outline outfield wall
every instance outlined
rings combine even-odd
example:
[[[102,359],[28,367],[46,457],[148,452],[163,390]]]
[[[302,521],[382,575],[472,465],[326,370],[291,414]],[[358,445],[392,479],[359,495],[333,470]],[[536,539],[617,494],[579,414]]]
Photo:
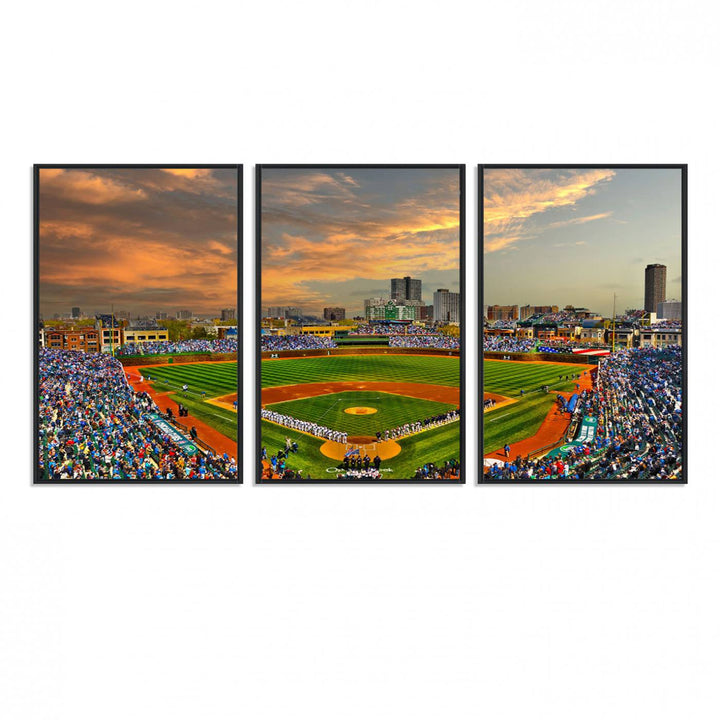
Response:
[[[582,354],[568,353],[526,353],[496,352],[492,352],[484,352],[482,357],[486,360],[498,360],[509,359],[513,361],[521,361],[536,362],[540,361],[562,363],[571,363],[587,365],[597,365],[600,357]]]
[[[447,350],[432,348],[403,348],[379,347],[370,347],[323,348],[315,349],[276,351],[261,352],[261,359],[279,359],[299,357],[314,357],[348,355],[421,355],[446,357],[451,356],[460,357],[460,350]]]
[[[237,361],[238,357],[237,353],[221,353],[199,352],[198,353],[167,355],[146,355],[125,357],[121,356],[116,356],[123,366],[140,366],[173,364],[207,362],[220,362]]]

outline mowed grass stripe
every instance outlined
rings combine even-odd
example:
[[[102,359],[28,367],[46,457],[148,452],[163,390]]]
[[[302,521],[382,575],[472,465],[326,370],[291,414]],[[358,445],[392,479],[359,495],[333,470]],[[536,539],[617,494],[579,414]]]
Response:
[[[157,389],[165,387],[177,388],[187,383],[191,392],[198,393],[205,392],[209,398],[237,392],[237,362],[220,362],[219,363],[197,364],[190,364],[171,366],[148,367],[140,370],[144,377],[151,376]],[[168,386],[161,381],[168,381]]]
[[[576,366],[566,364],[522,362],[506,362],[488,360],[484,362],[484,390],[512,397],[519,396],[521,388],[527,393],[547,385],[554,390],[572,390],[575,386],[575,381],[564,381],[565,376],[584,372]]]
[[[484,413],[483,454],[491,453],[502,448],[506,443],[510,444],[512,458],[513,444],[533,436],[538,430],[544,419],[553,406],[556,399],[556,395],[540,393],[534,395],[515,404],[501,408],[497,417],[493,417],[495,412]]]
[[[455,409],[454,405],[386,393],[370,391],[354,391],[330,394],[271,404],[267,408],[302,420],[318,423],[350,435],[367,435],[374,436],[376,432],[393,429],[407,423],[411,423]],[[376,413],[365,415],[347,414],[345,410],[354,407],[370,407],[376,409]]]
[[[363,381],[400,382],[460,386],[460,367],[459,358],[455,357],[388,355],[370,355],[368,356],[329,356],[306,358],[263,360],[261,365],[262,387],[267,387],[322,382],[342,381],[357,382]]]

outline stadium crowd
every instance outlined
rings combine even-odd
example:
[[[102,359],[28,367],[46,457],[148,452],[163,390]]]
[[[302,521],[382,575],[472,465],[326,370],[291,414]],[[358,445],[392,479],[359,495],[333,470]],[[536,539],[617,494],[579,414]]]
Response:
[[[237,338],[227,339],[193,339],[170,342],[147,342],[137,343],[131,342],[123,345],[116,351],[116,355],[123,356],[148,355],[154,355],[199,352],[222,353],[232,353],[238,350]]]
[[[460,343],[458,338],[443,334],[437,333],[438,334],[406,335],[391,335],[389,338],[389,346],[403,348],[428,348],[447,349],[451,350],[460,348]]]
[[[294,350],[335,348],[338,346],[332,338],[313,335],[261,335],[261,351],[277,351]]]
[[[506,335],[483,335],[483,352],[529,352],[533,350],[536,341],[533,339],[527,339],[510,337]]]
[[[145,416],[149,413],[161,413],[147,393],[134,391],[127,382],[121,363],[109,355],[41,348],[39,354],[39,467],[42,478],[50,480],[81,479],[139,479],[152,480],[175,479],[237,479],[237,464],[234,458],[207,454],[200,450],[194,455],[187,455]]]
[[[460,464],[455,458],[444,462],[442,466],[434,463],[429,463],[417,468],[414,479],[424,479],[439,480],[458,479],[460,476]]]
[[[648,480],[676,479],[682,476],[682,353],[679,345],[662,349],[648,348],[619,351],[600,362],[595,389],[583,394],[575,410],[578,416],[592,416],[598,419],[597,436],[590,442],[575,445],[562,457],[529,460],[518,457],[513,461],[497,463],[485,468],[485,478],[498,480],[567,479],[615,479]]]

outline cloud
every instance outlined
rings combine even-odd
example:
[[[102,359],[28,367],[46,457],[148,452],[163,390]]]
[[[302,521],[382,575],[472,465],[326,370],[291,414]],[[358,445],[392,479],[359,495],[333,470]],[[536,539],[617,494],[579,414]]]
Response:
[[[237,211],[237,176],[234,170],[209,170],[189,175],[167,173],[160,168],[83,171],[40,171],[40,305],[43,313],[64,312],[72,305],[80,305],[84,311],[91,312],[122,303],[130,312],[143,314],[163,309],[172,311],[183,305],[201,313],[211,313],[236,305]]]
[[[264,171],[262,181],[262,301],[264,305],[284,304],[301,306],[306,310],[317,311],[325,304],[341,304],[356,295],[354,282],[367,281],[375,288],[381,282],[388,282],[384,295],[389,293],[389,278],[406,275],[421,276],[425,273],[457,269],[459,264],[459,180],[457,171],[378,171],[354,172],[352,178],[344,173],[284,170]],[[367,290],[364,298],[383,293]]]
[[[532,223],[547,212],[563,208],[570,211],[582,200],[595,193],[598,187],[612,179],[616,173],[609,169],[553,171],[512,169],[485,170],[484,185],[484,253],[490,253],[536,236]],[[607,212],[575,218],[567,218],[549,223],[548,227],[561,227],[566,225],[581,224],[609,217],[611,213]]]
[[[132,186],[103,175],[101,171],[40,169],[40,181],[43,192],[53,193],[64,199],[94,205],[102,205],[137,201],[148,197],[142,188]]]

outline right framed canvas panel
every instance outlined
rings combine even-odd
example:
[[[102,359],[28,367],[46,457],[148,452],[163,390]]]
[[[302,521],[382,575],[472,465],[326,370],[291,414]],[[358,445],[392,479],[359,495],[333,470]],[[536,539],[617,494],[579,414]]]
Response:
[[[482,317],[480,379],[483,391],[480,445],[483,453],[482,483],[687,483],[687,165],[485,165],[479,167],[480,309]]]

